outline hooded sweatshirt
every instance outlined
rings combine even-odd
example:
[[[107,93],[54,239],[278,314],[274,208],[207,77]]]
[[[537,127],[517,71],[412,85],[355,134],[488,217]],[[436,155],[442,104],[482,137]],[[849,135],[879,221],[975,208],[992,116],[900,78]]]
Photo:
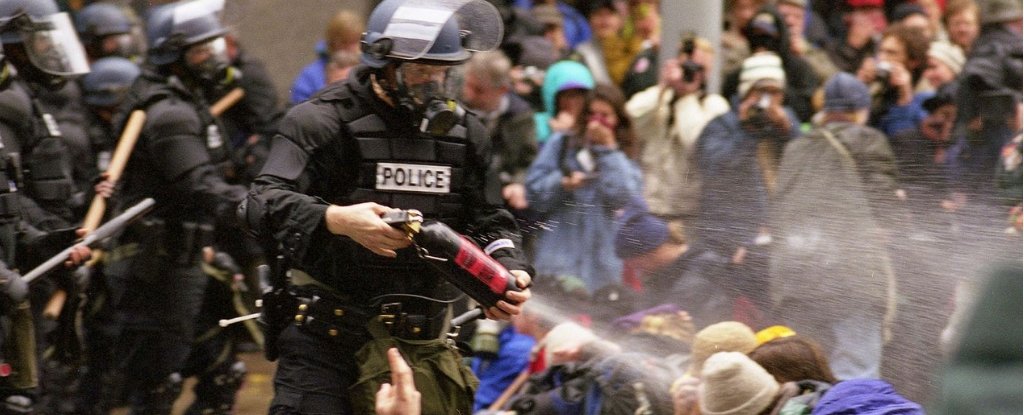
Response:
[[[548,68],[542,85],[541,94],[545,111],[535,114],[535,122],[537,130],[537,139],[540,143],[544,143],[554,131],[552,131],[548,122],[557,115],[556,97],[559,92],[572,89],[581,89],[592,90],[594,86],[594,80],[589,70],[582,64],[572,61],[561,61]]]

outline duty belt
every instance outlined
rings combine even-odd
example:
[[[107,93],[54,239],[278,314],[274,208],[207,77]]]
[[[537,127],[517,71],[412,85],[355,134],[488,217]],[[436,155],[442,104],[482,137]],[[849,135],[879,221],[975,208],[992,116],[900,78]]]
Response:
[[[314,280],[301,271],[291,269],[291,276],[301,282],[296,287],[296,297],[298,304],[294,318],[295,325],[316,335],[342,341],[350,340],[346,334],[369,332],[373,336],[387,335],[407,340],[428,340],[441,338],[449,326],[448,305],[423,305],[423,300],[414,300],[404,301],[401,295],[385,297],[390,300],[374,306],[352,306],[345,298],[335,291]]]

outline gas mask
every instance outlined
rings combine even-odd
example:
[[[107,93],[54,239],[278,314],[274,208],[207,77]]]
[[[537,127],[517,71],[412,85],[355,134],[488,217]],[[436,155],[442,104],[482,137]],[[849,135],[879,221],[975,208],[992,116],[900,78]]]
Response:
[[[209,86],[217,88],[225,88],[233,86],[241,76],[241,71],[232,66],[228,57],[226,40],[222,37],[217,37],[208,41],[191,46],[184,53],[185,66],[196,78]]]
[[[455,87],[450,72],[452,67],[412,63],[400,64],[396,70],[397,96],[399,105],[414,115],[414,121],[421,132],[432,135],[443,135],[453,128],[465,116],[465,110],[451,97],[455,95]]]

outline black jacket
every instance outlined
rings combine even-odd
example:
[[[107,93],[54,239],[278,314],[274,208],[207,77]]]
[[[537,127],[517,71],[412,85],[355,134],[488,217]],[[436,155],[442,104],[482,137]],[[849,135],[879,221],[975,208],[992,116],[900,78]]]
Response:
[[[266,242],[268,238],[281,245],[293,268],[302,270],[338,291],[363,300],[382,294],[394,292],[396,281],[412,282],[414,286],[401,287],[408,293],[428,294],[434,287],[423,267],[405,267],[416,254],[412,248],[400,250],[394,267],[384,266],[372,275],[365,275],[366,262],[389,263],[348,238],[331,234],[326,227],[324,217],[329,204],[352,204],[366,200],[352,200],[353,188],[361,163],[354,138],[341,117],[343,101],[348,100],[348,108],[356,108],[381,117],[387,129],[381,137],[412,137],[418,134],[406,114],[386,105],[370,89],[370,69],[361,67],[355,69],[348,80],[331,85],[308,101],[293,107],[282,121],[263,172],[256,179],[246,203],[250,227]],[[465,198],[458,215],[462,223],[448,223],[458,232],[465,234],[482,247],[500,238],[512,241],[516,248],[496,250],[492,255],[508,269],[530,270],[521,251],[518,228],[511,214],[502,208],[500,196],[485,192],[487,180],[494,180],[487,173],[490,157],[490,144],[483,125],[473,116],[467,116],[463,124],[467,129],[466,149],[467,159],[462,187],[450,189]],[[388,206],[401,209],[410,206]]]

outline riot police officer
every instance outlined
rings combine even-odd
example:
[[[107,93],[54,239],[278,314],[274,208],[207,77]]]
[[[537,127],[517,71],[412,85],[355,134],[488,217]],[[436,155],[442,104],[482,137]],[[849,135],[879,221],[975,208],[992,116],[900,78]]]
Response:
[[[153,9],[147,18],[148,60],[114,121],[121,129],[132,110],[145,110],[147,117],[123,176],[117,205],[126,206],[151,196],[157,204],[147,220],[141,221],[121,235],[111,253],[105,271],[116,287],[113,296],[123,324],[117,355],[125,358],[120,364],[130,391],[132,411],[138,414],[168,414],[181,389],[182,371],[196,338],[196,322],[208,280],[201,270],[202,248],[208,245],[217,226],[232,226],[234,209],[245,196],[245,187],[227,184],[219,165],[228,159],[224,131],[209,111],[208,101],[231,83],[227,79],[237,74],[228,66],[223,27],[218,19],[223,2],[202,0],[167,4]],[[203,383],[215,380],[202,378],[196,387],[198,405],[206,402]]]
[[[0,369],[7,372],[0,379],[0,414],[32,413],[38,395],[39,357],[37,353],[35,324],[28,299],[29,291],[27,284],[15,270],[29,268],[37,264],[39,260],[55,253],[73,242],[76,234],[67,229],[52,232],[42,231],[35,225],[46,226],[61,224],[62,220],[45,211],[18,190],[25,182],[19,154],[9,152],[7,147],[0,147],[0,181],[6,184],[0,191],[0,295]],[[20,4],[0,3],[0,36],[4,36],[4,43],[15,43],[15,39],[50,38],[66,36],[67,15],[55,15],[56,9],[46,10],[45,3],[39,8],[24,9]],[[32,101],[25,83],[13,84],[14,79],[5,54],[0,52],[0,103],[7,104],[0,130],[5,134],[5,142],[37,144],[32,130],[31,108],[20,105]],[[89,257],[89,248],[78,245],[72,252],[71,265],[78,265]],[[35,42],[32,49],[35,57],[59,51],[51,50]],[[44,68],[60,72],[70,68],[52,65]],[[29,119],[23,124],[14,122],[19,115]],[[65,41],[77,41],[72,37],[64,37]],[[25,51],[14,46],[14,50]]]
[[[389,226],[380,216],[395,209],[419,209],[427,219],[442,221],[468,237],[514,274],[523,292],[511,292],[486,312],[489,317],[508,319],[529,296],[530,269],[520,248],[520,236],[514,217],[502,207],[496,185],[488,187],[489,143],[485,127],[456,102],[451,68],[466,61],[473,51],[493,49],[501,40],[501,15],[486,1],[385,0],[372,11],[363,40],[362,66],[355,68],[347,80],[331,85],[308,101],[294,107],[281,122],[266,164],[240,211],[257,234],[282,248],[299,305],[284,313],[292,323],[284,326],[274,346],[279,352],[271,414],[325,413],[346,414],[372,413],[376,388],[387,379],[386,348],[396,346],[416,370],[416,385],[424,395],[424,413],[470,413],[476,380],[462,364],[453,344],[443,339],[448,305],[459,298],[418,254],[404,233]],[[282,316],[266,316],[277,323]],[[275,308],[264,303],[264,312]]]
[[[144,53],[142,43],[136,34],[137,28],[134,17],[129,15],[125,10],[115,5],[107,3],[93,3],[83,8],[77,13],[75,21],[77,30],[90,60],[94,61],[109,56],[117,56],[136,61],[141,60]]]
[[[111,281],[104,274],[101,266],[94,268],[86,293],[87,304],[82,313],[84,360],[84,370],[80,377],[74,403],[80,413],[108,414],[113,407],[121,378],[114,369],[117,359],[114,353],[120,333],[120,326],[112,301]],[[83,98],[88,110],[86,115],[88,122],[86,130],[96,158],[95,170],[107,171],[117,138],[114,133],[113,117],[117,109],[125,101],[129,89],[141,72],[136,64],[122,57],[110,56],[92,62],[90,73],[81,79]]]

